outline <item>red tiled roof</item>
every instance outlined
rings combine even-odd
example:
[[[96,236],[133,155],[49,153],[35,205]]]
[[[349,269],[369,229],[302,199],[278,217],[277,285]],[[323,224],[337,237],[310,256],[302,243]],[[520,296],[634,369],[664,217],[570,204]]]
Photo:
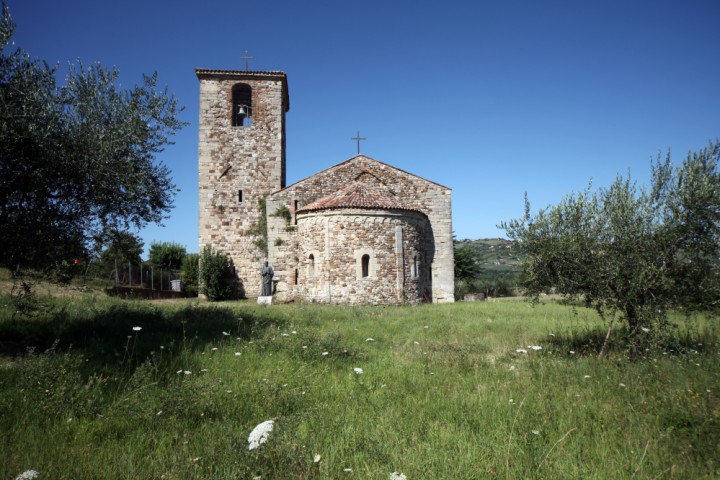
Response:
[[[360,181],[360,177],[346,186],[334,193],[313,202],[298,209],[299,213],[314,211],[344,208],[398,210],[421,211],[416,208],[405,206],[379,181],[372,182]]]

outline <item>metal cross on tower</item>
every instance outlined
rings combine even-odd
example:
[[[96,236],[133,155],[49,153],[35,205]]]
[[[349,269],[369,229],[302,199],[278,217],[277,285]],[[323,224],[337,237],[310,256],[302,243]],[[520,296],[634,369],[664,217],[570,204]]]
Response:
[[[248,50],[245,50],[245,55],[241,57],[241,58],[245,60],[245,71],[248,71],[248,59],[253,59],[254,57],[248,55]]]
[[[352,140],[356,140],[357,142],[357,150],[358,156],[360,153],[360,141],[363,140],[367,140],[367,138],[360,137],[359,130],[357,133],[357,136],[353,138],[350,139]]]

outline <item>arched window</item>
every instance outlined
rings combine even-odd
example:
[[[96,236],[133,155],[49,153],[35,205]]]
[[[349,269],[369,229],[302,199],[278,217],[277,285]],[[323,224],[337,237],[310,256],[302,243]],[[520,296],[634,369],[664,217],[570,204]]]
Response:
[[[308,258],[308,277],[312,278],[314,276],[315,270],[315,259],[313,254],[310,254]]]
[[[232,126],[251,126],[253,110],[252,101],[252,90],[250,86],[246,84],[236,84],[232,90]]]
[[[364,278],[369,276],[370,255],[366,254],[364,255],[363,255],[361,259],[362,277]]]
[[[411,278],[418,278],[419,276],[419,260],[418,255],[417,253],[413,255],[413,257],[411,267]]]

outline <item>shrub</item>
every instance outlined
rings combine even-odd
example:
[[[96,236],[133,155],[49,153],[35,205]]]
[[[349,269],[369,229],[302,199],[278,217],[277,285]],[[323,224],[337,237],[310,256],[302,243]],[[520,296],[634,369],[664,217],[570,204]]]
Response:
[[[204,294],[209,300],[214,301],[222,300],[234,297],[239,295],[237,280],[233,274],[231,261],[227,255],[214,251],[210,245],[206,245],[203,249],[200,255],[199,270],[199,286],[200,293]]]
[[[194,253],[192,254],[188,254],[183,258],[181,270],[181,279],[186,293],[190,296],[198,296],[199,266],[200,255]]]

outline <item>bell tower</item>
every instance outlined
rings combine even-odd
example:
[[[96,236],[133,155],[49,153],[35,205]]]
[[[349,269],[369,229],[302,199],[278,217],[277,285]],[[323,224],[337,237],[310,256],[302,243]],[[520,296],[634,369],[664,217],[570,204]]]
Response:
[[[259,296],[261,284],[260,268],[267,255],[265,198],[269,194],[285,187],[285,113],[290,109],[286,73],[278,71],[247,71],[195,69],[200,85],[199,120],[199,245],[201,250],[206,244],[231,257],[246,296]]]

